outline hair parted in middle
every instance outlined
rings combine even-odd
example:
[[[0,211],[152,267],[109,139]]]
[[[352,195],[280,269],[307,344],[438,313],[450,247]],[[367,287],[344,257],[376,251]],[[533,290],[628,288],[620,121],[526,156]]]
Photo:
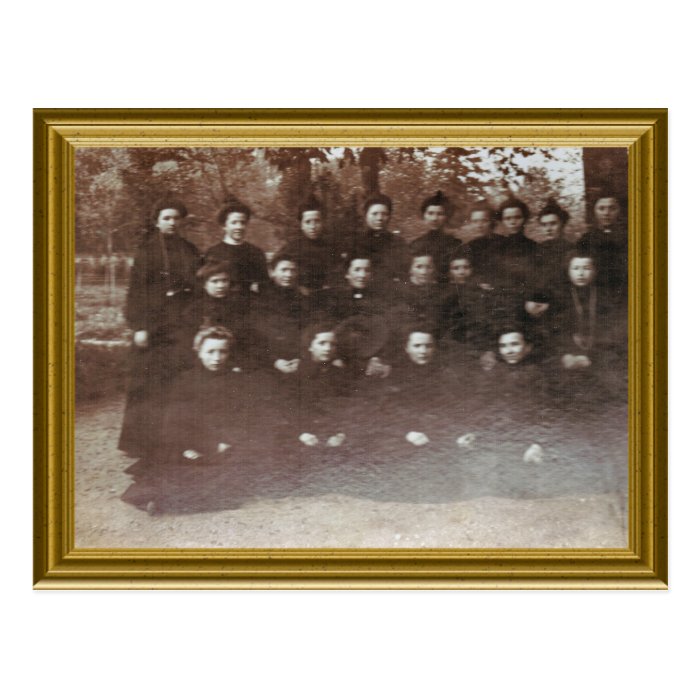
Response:
[[[363,213],[366,214],[371,207],[379,204],[387,207],[390,214],[392,212],[393,204],[391,198],[384,194],[380,193],[373,193],[366,198],[363,205]]]
[[[498,221],[502,221],[503,214],[506,209],[517,208],[521,210],[525,223],[530,219],[530,211],[528,206],[521,200],[513,196],[511,196],[501,203],[498,208],[496,214],[496,218]]]
[[[435,194],[423,200],[421,204],[420,211],[421,215],[424,215],[429,206],[438,206],[442,207],[448,219],[452,216],[453,210],[450,199],[439,189]]]
[[[298,219],[301,220],[305,212],[316,211],[320,213],[322,218],[324,214],[324,210],[322,202],[312,193],[307,196],[298,206]]]
[[[245,215],[247,221],[249,221],[252,216],[252,211],[248,206],[234,197],[227,197],[224,201],[217,215],[217,221],[220,226],[224,226],[229,215],[233,213],[240,213]]]
[[[562,225],[564,225],[569,221],[570,217],[569,213],[565,210],[552,198],[550,198],[545,205],[539,212],[537,216],[538,220],[547,215],[555,215],[559,218]]]

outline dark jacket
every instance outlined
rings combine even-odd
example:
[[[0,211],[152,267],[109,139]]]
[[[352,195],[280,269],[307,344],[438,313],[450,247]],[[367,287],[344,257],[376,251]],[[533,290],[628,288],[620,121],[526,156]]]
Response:
[[[171,329],[178,324],[183,309],[191,298],[195,285],[195,276],[201,260],[198,250],[192,243],[177,235],[163,236],[155,232],[148,235],[135,254],[126,301],[125,316],[128,324],[134,331],[145,330],[149,332],[151,343],[157,343],[160,336],[166,336]]]
[[[278,251],[277,255],[286,255],[297,261],[299,270],[299,285],[311,291],[319,290],[331,282],[331,273],[334,267],[334,259],[333,248],[329,241],[323,238],[310,239],[303,235],[297,234]]]
[[[340,244],[338,255],[338,264],[342,267],[349,262],[349,258],[358,250],[369,256],[372,262],[372,277],[376,286],[382,287],[406,278],[410,259],[407,245],[401,237],[385,230],[377,231],[367,229],[353,235]]]
[[[229,244],[223,241],[206,250],[205,258],[207,262],[224,262],[230,265],[233,279],[245,292],[249,292],[252,285],[256,284],[261,288],[267,284],[269,279],[265,254],[260,248],[246,241],[236,245]]]
[[[617,227],[607,230],[596,228],[591,229],[583,235],[577,245],[582,250],[590,252],[594,257],[596,268],[596,279],[598,286],[614,299],[624,303],[627,298],[628,272],[628,237],[626,228]]]
[[[424,252],[431,255],[436,268],[438,281],[442,283],[447,282],[448,278],[450,256],[464,245],[461,240],[440,230],[432,230],[412,241],[409,247],[411,253]]]
[[[297,288],[284,288],[271,284],[263,289],[254,299],[251,308],[251,327],[254,334],[254,349],[262,366],[270,368],[277,359],[293,360],[300,357],[301,332],[311,319],[310,301]]]
[[[215,457],[220,442],[241,448],[256,437],[249,432],[258,422],[252,418],[251,409],[255,402],[251,383],[245,374],[228,370],[210,371],[199,365],[181,374],[171,388],[164,421],[161,443],[162,458],[180,459],[184,451],[190,449],[198,451],[207,458]]]
[[[471,259],[478,281],[487,283],[497,289],[512,291],[521,290],[527,287],[535,277],[535,260],[537,249],[537,244],[525,236],[523,230],[510,236],[503,236],[495,234],[476,239],[469,244],[468,250],[471,254]]]

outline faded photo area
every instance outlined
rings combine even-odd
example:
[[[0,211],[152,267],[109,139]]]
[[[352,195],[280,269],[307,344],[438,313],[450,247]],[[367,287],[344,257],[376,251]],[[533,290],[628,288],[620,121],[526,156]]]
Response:
[[[628,307],[627,155],[624,148],[462,148],[77,148],[75,158],[75,547],[80,548],[622,548],[628,541],[627,315]]]

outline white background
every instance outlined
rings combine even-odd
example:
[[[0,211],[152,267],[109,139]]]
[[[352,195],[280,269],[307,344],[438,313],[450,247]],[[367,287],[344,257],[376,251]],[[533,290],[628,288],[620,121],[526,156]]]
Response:
[[[469,3],[390,4],[374,2],[215,3],[204,0],[189,4],[123,0],[111,3],[77,2],[12,4],[3,23],[3,242],[4,390],[2,511],[4,584],[2,623],[5,697],[98,698],[284,697],[349,698],[378,697],[687,698],[697,692],[698,564],[698,374],[698,234],[697,35],[689,4],[636,2],[485,2],[479,11]],[[31,107],[135,107],[670,107],[671,409],[671,590],[667,592],[159,592],[31,592]]]

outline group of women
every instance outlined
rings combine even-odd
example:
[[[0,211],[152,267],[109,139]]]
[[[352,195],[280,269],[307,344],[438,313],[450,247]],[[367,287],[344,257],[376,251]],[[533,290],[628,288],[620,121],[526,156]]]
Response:
[[[453,212],[450,200],[440,191],[419,205],[426,232],[409,242],[391,230],[392,200],[384,194],[371,195],[364,203],[364,228],[341,238],[326,229],[322,204],[313,196],[299,205],[299,228],[271,258],[245,238],[252,211],[240,201],[225,201],[217,216],[223,239],[203,254],[179,233],[188,213],[181,200],[163,200],[154,207],[151,227],[134,258],[125,317],[133,333],[130,380],[119,448],[148,465],[171,461],[187,464],[232,454],[245,443],[248,456],[273,440],[285,445],[337,447],[352,439],[353,428],[374,421],[396,424],[396,435],[416,448],[449,425],[465,424],[483,404],[483,395],[511,399],[507,384],[527,382],[518,410],[544,387],[551,392],[585,382],[614,358],[624,374],[626,338],[627,235],[617,198],[603,194],[594,201],[594,224],[576,243],[564,236],[569,214],[552,200],[538,211],[535,226],[525,235],[532,214],[525,202],[511,196],[494,208],[482,200],[471,209],[468,219],[475,235],[466,242],[445,230]],[[474,434],[455,429],[456,445],[470,446]],[[470,404],[467,396],[482,396]]]

